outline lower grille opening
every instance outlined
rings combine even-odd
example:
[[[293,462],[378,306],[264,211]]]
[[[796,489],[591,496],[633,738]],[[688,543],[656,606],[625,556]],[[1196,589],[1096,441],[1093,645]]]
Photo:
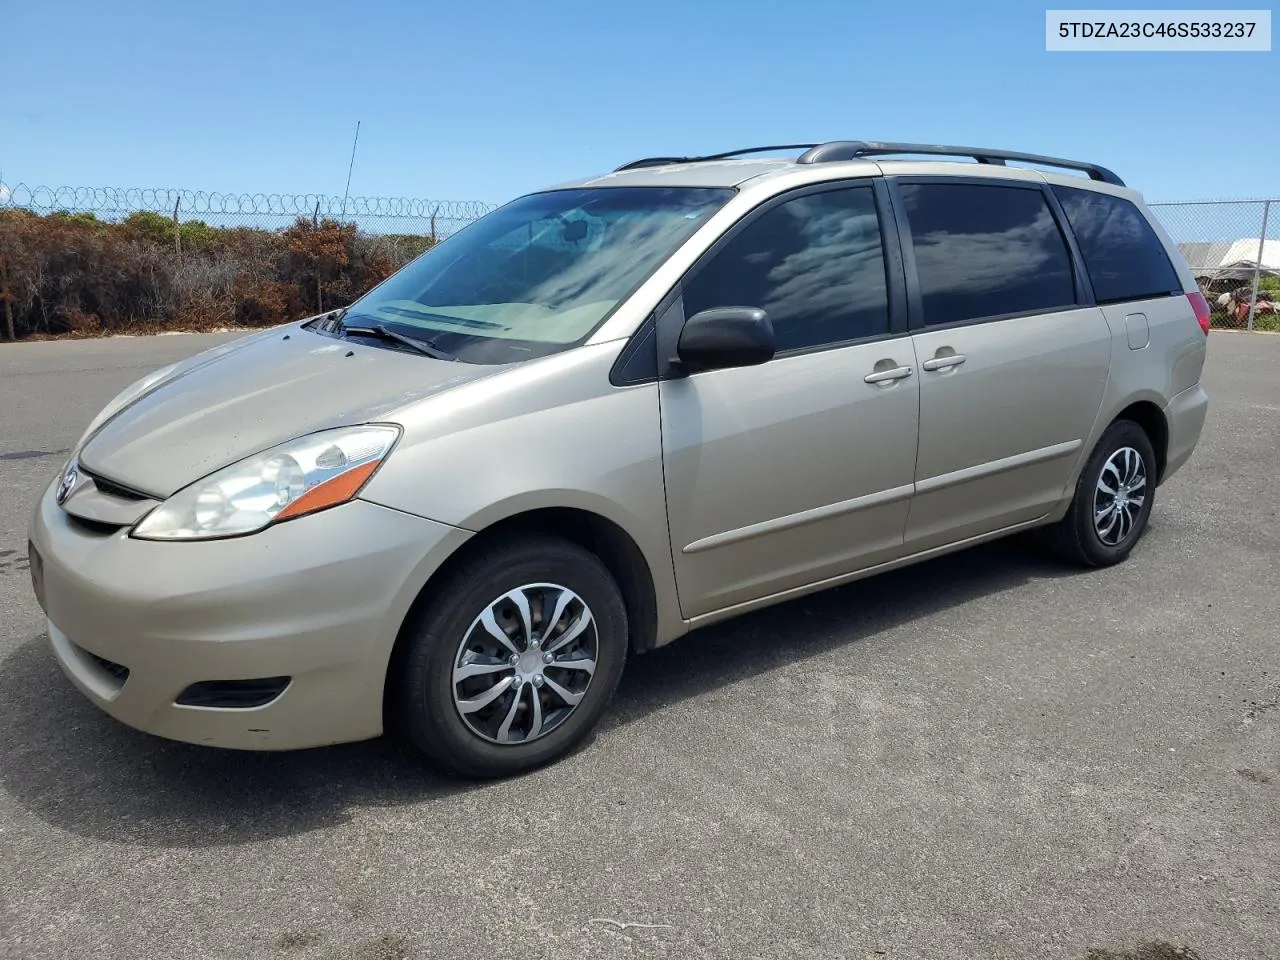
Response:
[[[129,677],[130,672],[129,668],[110,660],[91,653],[88,651],[82,651],[94,662],[114,678],[122,684]]]
[[[186,688],[174,702],[179,705],[239,709],[262,706],[271,702],[281,695],[290,682],[292,677],[284,676],[244,680],[206,681],[193,684]]]

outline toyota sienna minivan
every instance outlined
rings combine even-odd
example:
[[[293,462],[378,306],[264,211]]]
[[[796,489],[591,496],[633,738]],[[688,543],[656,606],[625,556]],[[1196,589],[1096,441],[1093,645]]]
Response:
[[[192,743],[260,750],[304,748],[401,732],[437,763],[467,777],[507,776],[564,755],[601,719],[628,659],[712,622],[1036,526],[1068,560],[1098,568],[1123,561],[1145,531],[1157,488],[1191,457],[1208,408],[1200,383],[1210,312],[1184,260],[1133,189],[1096,164],[994,150],[844,140],[711,156],[640,159],[607,174],[520,197],[444,240],[345,309],[256,333],[154,373],[124,391],[95,418],[39,501],[30,530],[31,571],[54,654],[74,686],[111,716],[147,732]]]

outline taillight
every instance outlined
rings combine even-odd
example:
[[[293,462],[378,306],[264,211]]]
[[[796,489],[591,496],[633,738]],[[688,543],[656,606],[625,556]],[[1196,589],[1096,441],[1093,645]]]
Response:
[[[1197,291],[1186,295],[1192,306],[1199,324],[1206,337],[1210,332],[1211,311],[1208,302],[1201,292]]]

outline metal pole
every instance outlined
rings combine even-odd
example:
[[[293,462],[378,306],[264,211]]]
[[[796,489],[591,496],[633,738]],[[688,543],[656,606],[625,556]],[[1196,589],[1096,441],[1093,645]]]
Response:
[[[1261,232],[1253,276],[1251,300],[1247,324],[1247,329],[1251,332],[1254,328],[1254,321],[1257,302],[1260,275],[1266,239],[1271,200],[1269,198],[1264,205]]]
[[[316,285],[317,305],[317,310],[322,313],[323,311],[323,297],[319,267],[317,262],[315,281]],[[313,216],[313,228],[318,229],[318,215],[321,201],[317,199]]]
[[[173,217],[175,247],[176,255],[179,260],[181,259],[181,247],[180,230],[179,213],[181,198],[180,193],[174,206]]]

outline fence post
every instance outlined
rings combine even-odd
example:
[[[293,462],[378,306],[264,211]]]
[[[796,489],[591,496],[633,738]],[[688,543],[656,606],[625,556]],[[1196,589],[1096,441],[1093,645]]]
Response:
[[[1265,246],[1271,200],[1269,198],[1264,204],[1262,223],[1258,251],[1253,275],[1251,299],[1247,325],[1249,331],[1253,331],[1259,286],[1260,274]]]
[[[179,215],[179,211],[181,199],[180,193],[174,207],[173,215],[174,233],[176,255],[179,261],[182,255],[181,246]]]
[[[316,284],[317,312],[324,313],[323,302],[322,284],[319,267],[317,263],[315,280]],[[318,229],[318,215],[321,201],[317,200],[313,214],[313,228]]]
[[[9,280],[6,262],[4,258],[0,257],[0,297],[4,302],[4,326],[6,339],[11,342],[16,342],[16,331],[12,311],[10,299]]]

